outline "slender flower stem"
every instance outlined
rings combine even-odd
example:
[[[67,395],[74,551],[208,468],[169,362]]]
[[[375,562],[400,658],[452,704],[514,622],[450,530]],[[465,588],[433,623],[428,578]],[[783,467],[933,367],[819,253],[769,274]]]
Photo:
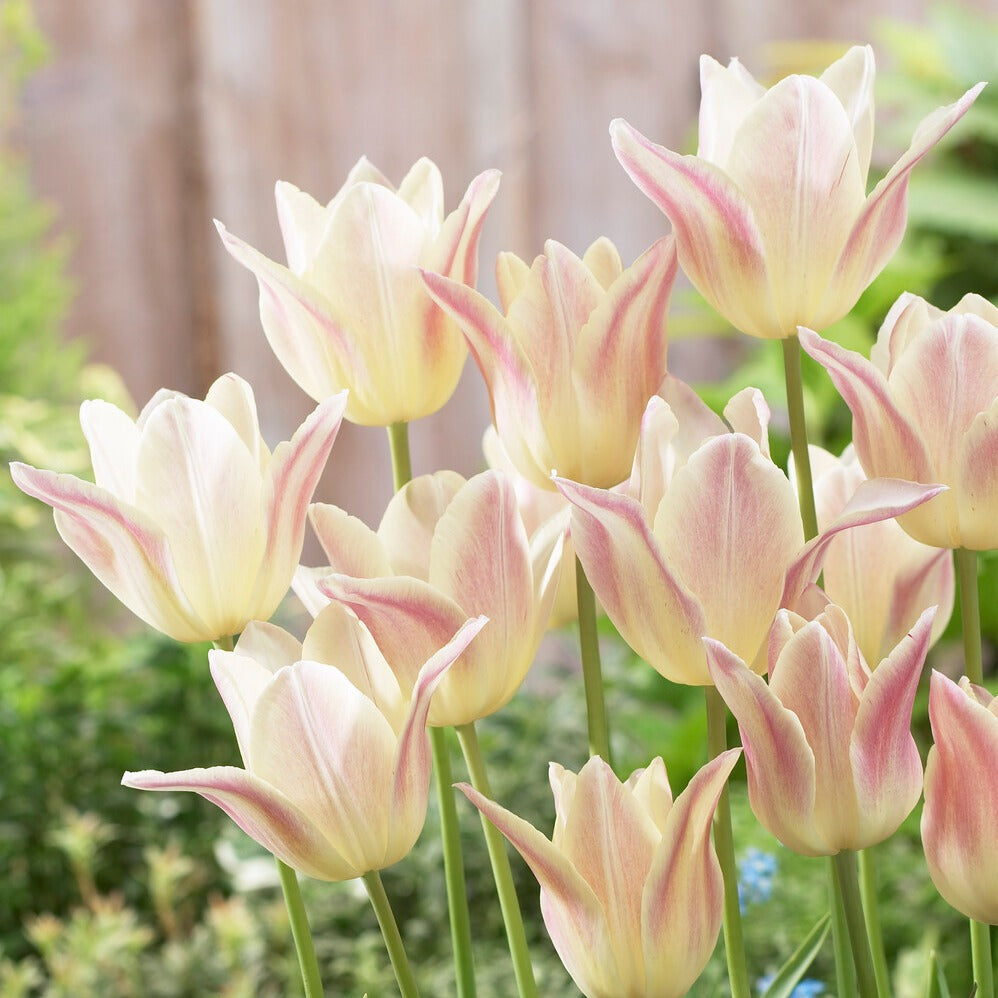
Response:
[[[965,663],[964,672],[973,684],[981,685],[983,681],[983,672],[977,561],[976,551],[963,548],[954,549],[955,564],[959,587]],[[994,998],[995,992],[989,925],[971,920],[970,927],[973,972],[979,998]]]
[[[750,998],[752,992],[749,984],[741,918],[728,789],[726,784],[718,802],[713,821],[715,847],[721,867],[724,885],[724,901],[723,932],[731,998]],[[726,723],[727,708],[715,687],[705,687],[707,724],[708,754],[712,760],[727,749]]]
[[[495,881],[520,998],[537,998],[538,993],[535,981],[520,908],[504,838],[491,822],[482,813],[481,820]],[[493,795],[473,722],[456,728],[472,784],[479,792],[491,799]]]
[[[857,851],[861,899],[870,946],[872,953],[877,990],[880,998],[890,998],[890,979],[883,939],[877,894],[876,854],[873,847]]]
[[[296,950],[306,998],[322,998],[324,993],[308,920],[304,905],[296,872],[278,858],[276,861],[285,902],[290,921],[292,936]]]
[[[791,447],[794,459],[798,490],[798,498],[806,541],[817,535],[817,523],[805,419],[801,365],[801,350],[797,334],[782,340],[787,401],[791,438]]]
[[[977,552],[964,548],[954,549],[954,556],[959,588],[965,662],[964,672],[973,684],[979,685],[983,683],[982,651],[977,567]]]
[[[848,928],[842,895],[834,864],[830,857],[827,864],[829,891],[829,904],[831,915],[833,950],[837,990],[840,995],[856,995],[856,976],[850,949]]]
[[[454,793],[451,765],[445,730],[441,728],[429,728],[435,786],[439,807],[446,887],[458,998],[476,998],[475,973],[469,911],[460,838],[460,828]],[[398,422],[387,427],[390,448],[394,488],[396,492],[411,480],[412,474],[407,422]]]
[[[306,998],[322,998],[324,993],[309,924],[296,873],[291,867],[275,857],[277,867],[301,974]],[[226,635],[213,640],[215,650],[233,651],[235,636]]]
[[[589,756],[599,756],[612,768],[608,724],[605,706],[597,628],[595,595],[581,562],[576,558],[576,580],[580,646],[586,702],[589,746]]]
[[[842,850],[831,858],[841,893],[856,974],[857,993],[863,998],[877,998],[877,985],[864,917],[855,857],[855,853],[849,850]]]
[[[418,998],[419,993],[412,970],[407,957],[399,930],[381,879],[378,871],[372,871],[364,874],[362,878],[378,920],[401,993],[402,998]]]

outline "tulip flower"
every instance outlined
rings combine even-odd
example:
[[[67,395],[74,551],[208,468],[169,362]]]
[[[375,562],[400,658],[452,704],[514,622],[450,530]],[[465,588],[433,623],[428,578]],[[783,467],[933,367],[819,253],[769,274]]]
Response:
[[[942,312],[916,296],[905,293],[894,305],[880,330],[869,361],[804,329],[800,334],[802,347],[825,368],[853,413],[854,446],[867,475],[890,476],[916,481],[945,483],[950,489],[924,506],[898,519],[902,527],[916,540],[938,547],[984,550],[998,548],[998,350],[998,308],[978,295],[967,295],[950,312]]]
[[[738,723],[746,759],[750,803],[759,822],[788,848],[805,855],[827,855],[870,847],[892,835],[918,802],[922,783],[921,759],[910,731],[912,705],[928,648],[935,607],[925,610],[909,633],[871,673],[859,650],[846,614],[833,604],[811,622],[783,609],[776,617],[769,640],[769,684],[745,666],[744,662],[719,642],[706,638],[708,666],[716,687]]]
[[[212,640],[240,632],[249,620],[269,618],[287,593],[302,549],[307,507],[337,433],[346,403],[345,392],[320,404],[288,442],[281,443],[272,454],[261,438],[252,388],[234,373],[218,378],[203,401],[161,389],[134,421],[114,405],[99,400],[82,403],[81,423],[90,448],[96,484],[17,463],[11,465],[13,480],[23,491],[52,506],[60,536],[98,578],[125,605],[145,622],[181,642]]]
[[[589,998],[672,998],[684,995],[702,971],[715,946],[722,920],[723,890],[721,870],[710,836],[710,823],[725,782],[740,753],[737,749],[723,753],[702,768],[674,802],[664,764],[659,757],[621,783],[602,759],[593,756],[577,775],[552,762],[549,773],[557,815],[552,839],[464,783],[458,786],[520,853],[540,883],[541,913],[555,949],[579,990]]]
[[[814,608],[812,588],[830,541],[844,529],[897,515],[938,492],[906,483],[882,480],[864,483],[832,524],[807,545],[793,486],[769,457],[767,430],[769,411],[759,391],[749,388],[734,397],[724,411],[732,431],[683,383],[670,375],[663,383],[661,397],[651,398],[643,421],[628,494],[596,489],[560,479],[557,486],[573,505],[572,536],[579,557],[601,603],[627,643],[668,680],[692,685],[711,685],[701,639],[707,635],[721,641],[759,672],[765,671],[764,642],[778,608]]]
[[[452,471],[415,478],[393,497],[376,532],[334,506],[315,504],[310,511],[312,523],[331,565],[301,572],[294,585],[308,606],[316,610],[329,598],[347,604],[365,623],[397,673],[403,689],[411,688],[422,660],[468,617],[484,613],[492,621],[487,631],[447,675],[433,701],[429,723],[434,726],[461,726],[493,713],[509,701],[522,684],[544,633],[553,603],[567,517],[549,521],[529,542],[519,514],[513,484],[498,472],[488,471],[467,481]]]
[[[474,283],[477,276],[477,249],[482,222],[499,186],[498,171],[486,171],[472,181],[459,208],[444,218],[442,182],[438,168],[425,157],[414,165],[397,189],[364,157],[352,169],[343,187],[325,207],[289,183],[279,182],[276,187],[277,208],[289,266],[275,263],[216,223],[228,251],[258,278],[261,320],[270,346],[291,377],[313,398],[319,401],[348,387],[350,394],[345,418],[363,425],[385,425],[415,419],[438,411],[452,396],[468,353],[461,333],[426,296],[417,267],[440,271],[459,283]]]
[[[822,587],[829,600],[844,609],[852,625],[858,646],[867,662],[877,662],[904,637],[924,609],[937,605],[931,641],[938,640],[950,618],[954,600],[954,564],[949,550],[926,546],[911,538],[892,518],[842,532],[832,540],[824,555]],[[810,447],[818,525],[823,530],[834,522],[865,477],[851,445],[839,459],[818,447]]]
[[[627,477],[644,405],[658,388],[666,370],[666,315],[677,264],[672,238],[658,241],[625,271],[614,245],[603,237],[592,244],[581,259],[552,239],[530,266],[512,253],[501,253],[497,263],[497,282],[505,316],[480,294],[446,277],[425,272],[424,279],[431,296],[461,325],[490,392],[493,421],[502,445],[518,471],[541,488],[552,489],[551,472],[599,487],[613,487]]]
[[[232,720],[245,768],[225,766],[166,773],[151,771],[125,773],[121,783],[137,789],[194,791],[221,808],[251,837],[292,868],[317,879],[341,882],[393,864],[410,852],[424,824],[431,764],[425,726],[431,696],[449,667],[486,622],[484,618],[468,621],[420,670],[409,701],[365,628],[346,609],[333,605],[314,624],[302,647],[279,628],[251,623],[233,652],[210,651],[211,672]],[[308,657],[316,650],[333,653],[336,665]]]
[[[922,840],[931,877],[938,891],[950,905],[978,922],[998,924],[998,702],[998,698],[964,678],[957,684],[935,671],[930,684],[929,715],[935,744],[929,751],[924,781],[925,802],[921,825]]]
[[[853,47],[818,78],[793,74],[766,91],[734,58],[726,68],[708,56],[701,56],[701,98],[698,155],[685,157],[653,143],[620,118],[610,125],[615,154],[633,181],[672,222],[682,269],[705,298],[739,330],[757,337],[781,339],[795,335],[799,324],[821,329],[845,315],[895,252],[905,230],[910,171],[966,112],[984,84],[978,84],[953,105],[936,110],[920,123],[907,150],[867,197],[866,190],[873,135],[874,56],[870,47]]]
[[[528,537],[554,517],[563,515],[569,504],[559,492],[539,487],[517,471],[505,451],[494,427],[489,426],[483,438],[483,450],[488,466],[508,476],[513,483],[519,509]],[[547,628],[554,629],[576,620],[578,616],[575,550],[570,535],[566,535],[557,572],[557,591]]]

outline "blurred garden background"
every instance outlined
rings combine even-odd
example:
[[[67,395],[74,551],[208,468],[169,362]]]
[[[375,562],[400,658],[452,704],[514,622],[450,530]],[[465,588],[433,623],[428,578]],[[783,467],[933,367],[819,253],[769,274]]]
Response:
[[[494,255],[506,248],[530,259],[550,236],[579,252],[601,233],[614,239],[628,263],[666,229],[665,221],[623,174],[610,149],[606,126],[618,115],[669,147],[693,149],[698,91],[697,56],[738,57],[761,79],[820,69],[853,42],[873,42],[879,65],[875,167],[892,163],[922,116],[979,80],[993,81],[964,120],[913,176],[909,234],[895,260],[829,336],[864,352],[893,299],[910,288],[946,309],[968,291],[998,297],[998,11],[994,2],[932,8],[919,0],[838,3],[734,0],[604,3],[593,0],[378,0],[365,4],[326,0],[198,0],[136,3],[0,0],[0,456],[85,475],[88,464],[76,416],[81,398],[100,396],[139,406],[161,385],[200,395],[220,372],[233,370],[254,384],[268,442],[286,438],[311,405],[273,358],[260,329],[255,281],[222,250],[212,217],[269,255],[281,256],[272,185],[283,178],[327,200],[362,153],[396,181],[421,154],[439,163],[451,208],[475,173],[498,166],[504,181],[482,236],[480,287],[491,294]],[[118,785],[125,769],[171,769],[238,761],[230,724],[208,676],[205,647],[181,648],[132,621],[58,542],[49,511],[23,496],[0,474],[0,997],[295,995],[297,970],[273,866],[220,812],[193,795],[139,795]],[[480,727],[496,793],[542,829],[553,821],[546,762],[582,763],[585,722],[573,634],[553,634],[542,649],[544,667],[510,706]],[[704,761],[701,692],[671,686],[632,656],[606,623],[604,634],[615,744],[622,772],[663,754],[676,788]],[[756,826],[744,805],[734,816],[744,880],[750,970],[760,978],[778,967],[825,907],[824,867],[785,851]],[[881,860],[886,940],[898,966],[896,994],[921,996],[928,951],[938,947],[956,995],[969,992],[961,919],[936,898],[921,857],[915,812]],[[784,390],[779,346],[736,339],[687,287],[674,301],[670,366],[720,404],[743,385],[756,384],[778,411]],[[306,898],[330,994],[391,995],[395,986],[365,896],[352,886],[308,884]],[[429,827],[414,854],[385,877],[427,995],[451,993],[438,838]],[[478,469],[489,404],[471,363],[453,401],[412,431],[415,472]],[[392,487],[382,432],[345,425],[318,496],[376,523]],[[476,818],[463,808],[482,998],[513,993],[500,918]],[[822,372],[808,367],[809,422],[837,452],[849,438],[849,415]],[[533,880],[515,860],[545,996],[575,994],[542,932]],[[998,561],[981,558],[986,668],[993,679],[998,620]],[[960,671],[957,617],[930,663],[954,675]],[[723,965],[715,963],[696,994],[723,994]],[[920,742],[928,746],[924,696],[915,712]],[[285,620],[300,630],[302,615],[289,601]],[[824,954],[810,976],[830,977]]]

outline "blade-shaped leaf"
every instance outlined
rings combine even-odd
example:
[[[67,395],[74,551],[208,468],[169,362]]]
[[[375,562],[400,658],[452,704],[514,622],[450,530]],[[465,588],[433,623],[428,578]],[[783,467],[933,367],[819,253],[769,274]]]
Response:
[[[776,975],[765,992],[763,998],[788,998],[805,974],[824,943],[830,928],[830,915],[826,912]]]

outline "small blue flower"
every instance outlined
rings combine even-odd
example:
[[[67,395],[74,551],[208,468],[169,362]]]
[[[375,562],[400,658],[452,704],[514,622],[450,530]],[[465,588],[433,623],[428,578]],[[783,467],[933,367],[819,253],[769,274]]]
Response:
[[[791,993],[790,998],[817,998],[825,993],[825,984],[819,980],[806,978],[796,985]],[[757,979],[756,988],[759,994],[763,995],[775,979],[776,974],[767,974]]]
[[[745,852],[739,865],[738,891],[740,908],[743,913],[749,905],[763,903],[771,897],[775,875],[778,867],[776,856],[754,847],[749,847]]]

